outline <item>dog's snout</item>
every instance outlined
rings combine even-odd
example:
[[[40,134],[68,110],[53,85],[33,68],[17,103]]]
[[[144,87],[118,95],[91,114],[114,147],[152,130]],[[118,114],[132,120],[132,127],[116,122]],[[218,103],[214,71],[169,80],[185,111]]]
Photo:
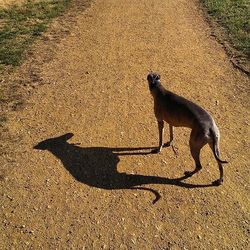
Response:
[[[159,81],[160,79],[160,75],[156,73],[149,73],[147,77],[147,80],[152,83],[156,81]]]

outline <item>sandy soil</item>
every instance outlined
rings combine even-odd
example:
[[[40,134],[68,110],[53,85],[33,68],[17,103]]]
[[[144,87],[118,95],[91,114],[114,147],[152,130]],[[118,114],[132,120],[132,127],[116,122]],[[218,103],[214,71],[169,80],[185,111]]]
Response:
[[[196,0],[151,1],[147,0],[95,0],[87,10],[68,14],[60,21],[64,24],[59,27],[57,22],[36,46],[31,58],[13,75],[25,95],[26,101],[23,109],[9,113],[5,129],[11,139],[2,142],[2,147],[8,149],[1,157],[1,232],[0,249],[247,249],[249,245],[249,139],[250,131],[249,78],[232,66],[223,49],[213,37]],[[218,178],[220,172],[209,148],[205,146],[201,155],[203,170],[185,181],[176,181],[185,171],[194,169],[188,146],[189,129],[181,128],[175,129],[175,143],[179,153],[177,157],[170,148],[165,148],[160,155],[147,154],[157,143],[157,126],[153,113],[153,103],[147,87],[146,76],[150,69],[161,73],[163,83],[165,87],[198,103],[211,113],[220,129],[222,158],[231,162],[225,166],[224,184],[219,187],[211,186],[211,182]],[[156,197],[161,198],[154,204]],[[167,129],[165,135],[167,141],[168,135]]]

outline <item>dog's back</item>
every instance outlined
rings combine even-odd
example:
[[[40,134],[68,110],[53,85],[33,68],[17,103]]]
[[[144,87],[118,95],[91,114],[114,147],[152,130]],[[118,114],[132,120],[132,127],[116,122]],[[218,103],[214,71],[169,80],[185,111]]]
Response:
[[[154,109],[157,120],[163,120],[172,125],[176,127],[182,126],[192,128],[195,124],[200,123],[200,121],[207,123],[211,123],[212,126],[213,121],[210,115],[202,108],[196,104],[174,93],[167,90],[159,83],[158,83],[150,90],[152,95],[154,98]]]

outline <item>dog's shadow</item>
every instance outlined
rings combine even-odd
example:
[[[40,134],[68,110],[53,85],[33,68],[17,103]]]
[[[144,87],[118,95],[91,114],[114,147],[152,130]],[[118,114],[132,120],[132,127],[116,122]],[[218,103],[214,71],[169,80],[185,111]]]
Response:
[[[154,193],[156,197],[153,203],[155,203],[160,197],[159,193],[151,188],[141,187],[139,186],[146,184],[161,184],[174,185],[186,188],[208,187],[213,185],[211,184],[204,185],[200,184],[189,184],[182,181],[189,177],[185,176],[174,179],[164,178],[166,177],[149,176],[121,173],[117,171],[117,165],[119,161],[119,156],[132,155],[149,155],[152,148],[119,148],[97,147],[88,147],[84,148],[75,144],[71,144],[67,142],[73,135],[72,133],[68,133],[61,136],[45,140],[37,144],[33,149],[47,150],[59,159],[60,159],[64,166],[76,180],[90,186],[105,189],[139,189],[148,190]]]

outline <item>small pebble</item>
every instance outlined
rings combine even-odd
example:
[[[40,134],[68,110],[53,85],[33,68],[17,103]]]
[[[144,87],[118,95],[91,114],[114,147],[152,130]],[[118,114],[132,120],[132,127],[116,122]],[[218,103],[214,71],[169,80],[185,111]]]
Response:
[[[12,201],[13,201],[13,197],[12,197],[8,195],[7,194],[7,198],[8,198]]]

